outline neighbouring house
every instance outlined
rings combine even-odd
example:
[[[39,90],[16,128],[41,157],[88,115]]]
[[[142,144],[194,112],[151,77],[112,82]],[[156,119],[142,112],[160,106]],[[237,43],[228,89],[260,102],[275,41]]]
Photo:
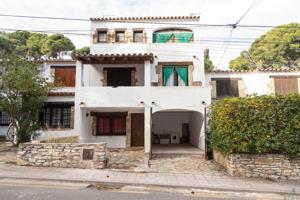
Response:
[[[244,71],[222,70],[215,70],[209,73],[205,73],[206,79],[206,83],[211,85],[211,94],[212,100],[214,100],[226,97],[243,97],[251,95],[268,95],[273,94],[280,95],[284,95],[292,93],[300,93],[300,69],[289,69],[266,69],[250,71]]]
[[[76,135],[74,128],[74,106],[75,86],[76,60],[65,60],[56,59],[54,60],[46,60],[40,61],[41,73],[51,82],[55,82],[59,83],[59,88],[48,94],[43,111],[39,116],[39,120],[42,126],[41,134],[37,139],[41,140],[45,140],[51,138],[72,136]],[[0,112],[0,135],[5,136],[10,122],[10,118],[6,113]]]

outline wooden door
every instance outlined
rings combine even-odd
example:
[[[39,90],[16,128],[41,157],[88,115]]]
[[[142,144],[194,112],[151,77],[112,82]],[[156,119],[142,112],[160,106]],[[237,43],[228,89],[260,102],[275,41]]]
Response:
[[[131,146],[144,146],[144,114],[142,113],[132,113],[131,116]]]

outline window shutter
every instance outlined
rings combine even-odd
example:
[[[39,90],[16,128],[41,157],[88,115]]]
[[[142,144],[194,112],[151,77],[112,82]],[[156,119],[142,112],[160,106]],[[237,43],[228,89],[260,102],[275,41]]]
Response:
[[[133,32],[129,30],[126,30],[125,33],[125,43],[130,42],[132,42],[133,34]]]
[[[115,31],[113,30],[111,31],[110,32],[110,42],[115,43]]]
[[[147,43],[147,35],[145,31],[143,31],[143,43]]]
[[[74,106],[72,106],[71,109],[70,124],[70,128],[73,129],[74,129]]]
[[[298,93],[298,82],[296,77],[276,77],[275,79],[274,77],[275,89],[275,94],[279,95],[283,95],[293,93]]]
[[[93,44],[99,43],[98,42],[98,33],[96,30],[93,35]]]
[[[96,116],[92,116],[92,120],[91,127],[92,135],[95,136],[97,135],[97,117]]]

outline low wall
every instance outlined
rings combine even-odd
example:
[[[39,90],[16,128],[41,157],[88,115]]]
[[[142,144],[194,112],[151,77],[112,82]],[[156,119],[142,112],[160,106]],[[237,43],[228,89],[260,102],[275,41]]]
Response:
[[[18,165],[25,166],[36,166],[51,167],[74,168],[93,168],[100,169],[105,168],[106,164],[106,143],[33,143],[25,143],[19,145],[17,160]]]
[[[259,155],[241,154],[230,154],[225,156],[219,152],[214,152],[214,160],[218,163],[226,168],[228,173],[232,176],[255,177],[260,177],[272,179],[287,179],[300,180],[300,159],[289,159],[286,155],[278,154],[263,154]]]

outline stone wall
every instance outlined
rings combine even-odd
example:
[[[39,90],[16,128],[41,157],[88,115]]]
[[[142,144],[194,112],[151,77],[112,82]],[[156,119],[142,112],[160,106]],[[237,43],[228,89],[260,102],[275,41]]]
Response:
[[[263,154],[259,155],[241,154],[230,154],[226,156],[218,152],[214,152],[214,160],[218,163],[226,168],[228,173],[232,176],[255,177],[259,177],[271,179],[289,179],[300,180],[300,158],[296,159],[289,159],[286,155],[278,154]]]
[[[35,143],[25,143],[19,145],[17,160],[18,165],[27,166],[36,166],[51,167],[74,168],[93,168],[100,169],[105,168],[106,164],[106,143]]]

